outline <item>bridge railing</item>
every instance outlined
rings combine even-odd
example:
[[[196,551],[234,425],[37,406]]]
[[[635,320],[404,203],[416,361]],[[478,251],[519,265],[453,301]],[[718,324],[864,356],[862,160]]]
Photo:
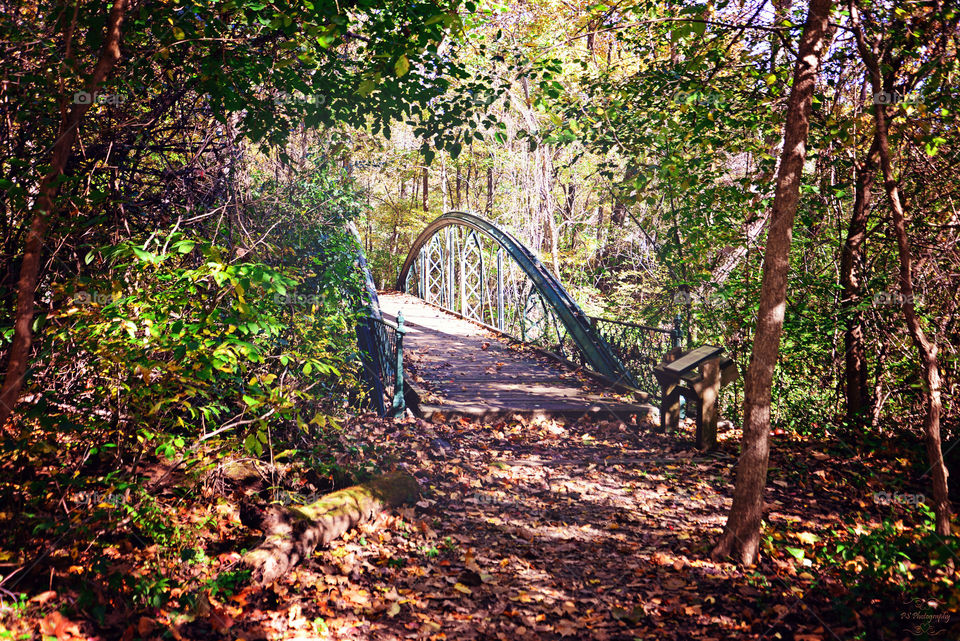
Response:
[[[600,336],[604,339],[621,362],[634,377],[635,387],[653,396],[659,395],[660,386],[653,374],[653,367],[662,361],[664,355],[672,349],[681,345],[682,337],[681,317],[675,318],[673,327],[669,329],[591,316],[590,322]]]
[[[406,332],[402,313],[398,313],[396,324],[383,318],[370,318],[370,326],[375,336],[373,343],[373,357],[376,361],[376,370],[381,378],[379,388],[383,396],[381,403],[385,415],[400,416],[405,411],[403,367],[403,339]]]
[[[363,378],[366,384],[369,405],[381,416],[401,416],[405,411],[403,368],[403,337],[406,332],[402,314],[398,314],[396,323],[384,319],[381,312],[376,288],[363,251],[363,246],[356,228],[351,225],[350,229],[357,241],[356,268],[363,281],[363,293],[358,303],[361,313],[356,325],[356,333]]]

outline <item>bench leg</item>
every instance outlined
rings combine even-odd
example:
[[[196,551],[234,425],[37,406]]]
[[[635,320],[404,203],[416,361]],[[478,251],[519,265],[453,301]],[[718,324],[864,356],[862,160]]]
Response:
[[[674,385],[662,387],[662,397],[660,413],[661,419],[661,429],[664,433],[679,430],[680,398],[681,394],[678,386]]]
[[[696,390],[700,400],[698,404],[697,417],[696,444],[697,448],[703,451],[707,451],[715,449],[717,445],[717,401],[720,385],[720,371],[718,358],[703,363],[701,367],[702,379],[698,384]]]

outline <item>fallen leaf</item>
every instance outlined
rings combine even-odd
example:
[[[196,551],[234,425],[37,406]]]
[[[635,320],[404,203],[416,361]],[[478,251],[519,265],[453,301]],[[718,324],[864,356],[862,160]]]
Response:
[[[30,602],[36,603],[40,605],[44,604],[50,600],[56,597],[57,593],[55,591],[49,590],[40,593],[30,599]]]

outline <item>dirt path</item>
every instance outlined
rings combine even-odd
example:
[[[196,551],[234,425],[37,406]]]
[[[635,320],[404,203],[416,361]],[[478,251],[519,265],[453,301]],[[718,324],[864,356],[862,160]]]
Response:
[[[261,629],[248,609],[244,616],[247,638],[311,638],[313,633],[337,639],[628,639],[653,637],[676,639],[791,638],[802,639],[843,638],[845,630],[824,628],[814,602],[804,604],[793,560],[770,566],[789,580],[748,578],[733,566],[708,561],[709,544],[719,532],[728,502],[725,495],[734,457],[721,453],[711,458],[697,457],[683,440],[643,434],[617,421],[565,426],[554,421],[486,427],[462,421],[452,427],[411,420],[404,424],[378,423],[364,438],[398,448],[394,452],[421,480],[426,495],[417,507],[357,531],[278,584]],[[773,513],[771,520],[801,520],[794,513]],[[806,629],[811,636],[792,636]]]
[[[921,508],[889,496],[914,496],[923,482],[903,483],[923,455],[887,442],[884,454],[858,453],[841,440],[778,439],[772,453],[760,564],[746,570],[708,557],[728,509],[738,434],[721,433],[720,451],[707,458],[692,448],[692,427],[666,437],[619,421],[502,420],[497,422],[394,420],[365,415],[313,432],[321,459],[304,451],[266,476],[256,466],[251,484],[237,484],[216,464],[187,491],[158,491],[145,518],[133,523],[107,503],[91,511],[93,537],[78,529],[71,541],[27,535],[34,559],[51,549],[49,570],[29,574],[15,603],[0,593],[0,637],[76,639],[430,639],[654,639],[665,641],[733,639],[778,640],[960,638],[959,547],[932,539]],[[335,485],[334,475],[350,471],[340,485],[398,467],[416,475],[423,491],[420,503],[359,527],[269,586],[249,586],[236,565],[243,551],[261,542],[263,534],[242,522],[247,500],[303,502]]]

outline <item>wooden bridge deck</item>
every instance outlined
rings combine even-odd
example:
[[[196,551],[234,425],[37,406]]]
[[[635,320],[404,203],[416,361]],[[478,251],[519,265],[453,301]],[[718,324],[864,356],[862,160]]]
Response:
[[[635,404],[617,394],[592,377],[571,369],[539,352],[474,323],[443,311],[414,296],[396,293],[380,293],[379,300],[384,317],[395,322],[397,312],[402,311],[408,331],[404,340],[405,372],[420,396],[419,413],[429,419],[436,415],[489,419],[515,415],[549,417],[575,417],[594,415],[617,418],[629,422],[643,417],[652,411],[651,406]]]

